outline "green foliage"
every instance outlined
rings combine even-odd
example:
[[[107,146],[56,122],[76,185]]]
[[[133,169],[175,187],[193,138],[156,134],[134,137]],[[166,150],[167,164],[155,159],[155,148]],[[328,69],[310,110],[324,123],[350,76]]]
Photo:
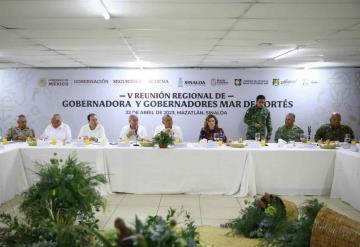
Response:
[[[277,234],[273,238],[265,240],[264,245],[270,246],[291,247],[305,247],[310,246],[311,234],[313,225],[316,217],[321,208],[324,207],[324,203],[320,203],[317,199],[306,201],[300,209],[300,215],[298,219],[293,221],[288,221],[279,226]]]
[[[272,196],[271,204],[268,203],[269,199],[265,199],[266,195],[259,200],[258,199],[247,207],[241,211],[241,216],[228,222],[223,226],[231,228],[231,234],[254,238],[262,238],[263,240],[260,246],[299,247],[305,247],[310,246],[310,242],[312,229],[316,216],[324,204],[319,202],[317,199],[306,201],[300,209],[300,216],[295,220],[287,220],[285,208],[280,198]]]
[[[13,218],[9,215],[5,214],[0,214],[0,222],[6,226],[0,228],[0,246],[96,246],[94,234],[89,230],[98,228],[94,210],[99,210],[105,206],[105,202],[97,191],[95,187],[107,181],[103,175],[95,175],[87,163],[79,162],[74,155],[70,155],[65,162],[55,158],[50,160],[50,163],[41,164],[37,163],[40,168],[37,174],[39,177],[39,182],[30,187],[29,190],[23,193],[24,199],[20,206],[20,212],[24,214],[24,218],[21,223],[17,218]]]
[[[159,144],[173,144],[174,142],[174,137],[170,134],[166,133],[162,131],[163,132],[158,133],[154,138],[153,137],[154,143]]]
[[[224,226],[231,229],[231,234],[253,238],[271,238],[276,232],[278,227],[282,222],[286,221],[286,213],[285,208],[280,198],[273,196],[271,198],[271,203],[267,202],[264,198],[258,199],[261,202],[253,202],[247,207],[241,210],[240,216],[227,222]]]
[[[190,216],[188,212],[185,213],[184,221],[181,223],[186,227],[178,227],[178,219],[185,211],[181,211],[178,215],[174,209],[170,208],[165,218],[157,215],[155,216],[149,216],[144,222],[140,221],[136,216],[135,221],[135,229],[129,229],[133,234],[128,238],[133,240],[131,245],[122,244],[121,240],[118,246],[121,247],[125,246],[144,247],[200,247],[199,240],[199,234],[193,220]]]
[[[45,224],[49,222],[64,224],[73,224],[78,220],[80,224],[87,224],[89,227],[95,223],[94,210],[98,211],[105,206],[103,199],[95,187],[107,181],[103,175],[95,175],[89,165],[84,162],[79,162],[74,155],[70,155],[62,165],[62,160],[55,159],[51,159],[51,164],[38,164],[40,168],[37,174],[41,180],[29,188],[31,189],[23,193],[24,200],[19,209],[25,214],[26,218],[33,224]]]

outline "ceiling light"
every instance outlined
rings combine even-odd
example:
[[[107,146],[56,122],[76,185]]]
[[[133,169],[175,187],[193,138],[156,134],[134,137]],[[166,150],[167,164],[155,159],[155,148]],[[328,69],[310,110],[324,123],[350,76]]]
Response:
[[[144,68],[154,68],[158,66],[159,65],[151,62],[142,61],[144,60],[138,58],[137,60],[133,62],[129,62],[127,63],[127,67],[143,69]]]
[[[272,46],[272,43],[268,42],[262,42],[264,43],[259,43],[258,46],[264,47],[268,47]]]
[[[96,0],[98,4],[97,4],[99,9],[101,12],[101,13],[106,20],[109,20],[110,18],[110,14],[105,5],[104,1],[102,0]]]
[[[272,59],[277,60],[281,58],[285,58],[284,57],[294,53],[295,52],[299,50],[299,47],[296,47],[296,48],[289,50],[281,54],[274,57],[274,58]]]

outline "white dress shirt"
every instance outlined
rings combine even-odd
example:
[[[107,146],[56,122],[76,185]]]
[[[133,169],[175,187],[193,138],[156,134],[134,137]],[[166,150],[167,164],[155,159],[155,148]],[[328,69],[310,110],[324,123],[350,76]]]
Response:
[[[183,135],[180,127],[178,126],[173,125],[170,132],[173,136],[175,138],[179,138],[180,142],[184,141],[183,140]],[[156,127],[154,132],[154,136],[162,131],[164,131],[166,129],[164,125],[160,125]]]
[[[145,128],[141,125],[138,125],[137,132],[138,138],[145,138],[147,137],[147,133]],[[130,130],[130,125],[126,125],[121,129],[120,136],[121,139],[124,140],[127,138],[127,135]],[[134,135],[129,138],[130,141],[134,141],[136,137]]]
[[[71,140],[72,136],[70,127],[66,124],[62,122],[60,126],[58,128],[54,128],[51,123],[47,126],[43,134],[42,133],[42,138],[54,139],[61,140]]]
[[[97,124],[96,128],[93,130],[91,130],[89,124],[82,126],[81,128],[78,136],[79,138],[84,137],[94,137],[98,139],[98,142],[102,142],[101,141],[106,139],[105,131],[104,127],[100,124]]]

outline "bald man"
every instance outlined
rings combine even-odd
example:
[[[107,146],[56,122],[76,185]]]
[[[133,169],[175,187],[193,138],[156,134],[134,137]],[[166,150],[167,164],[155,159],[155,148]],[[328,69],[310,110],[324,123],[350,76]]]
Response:
[[[299,142],[300,140],[300,135],[304,133],[304,132],[301,128],[294,124],[295,120],[295,114],[293,113],[288,113],[286,116],[285,121],[285,125],[284,125],[281,127],[279,127],[275,134],[275,142],[278,142],[279,139],[282,139],[286,141],[287,142],[291,141],[295,141]]]
[[[50,139],[65,140],[71,140],[72,136],[71,135],[71,130],[69,126],[67,124],[63,123],[60,114],[54,114],[51,119],[51,124],[48,125],[42,135],[42,138]]]
[[[181,143],[183,140],[183,135],[180,127],[175,125],[173,125],[173,120],[171,116],[169,115],[164,115],[162,118],[162,125],[157,126],[155,129],[154,136],[155,136],[161,132],[170,133],[174,138],[178,138]]]
[[[7,132],[7,140],[12,141],[10,140],[17,141],[27,141],[25,140],[29,137],[35,137],[35,133],[33,129],[28,127],[27,124],[27,120],[25,116],[26,115],[19,115],[17,120],[18,126],[11,127]]]
[[[123,140],[127,138],[133,141],[137,138],[141,138],[139,139],[145,138],[147,137],[147,133],[145,127],[141,125],[139,125],[139,120],[137,116],[132,114],[131,116],[130,114],[128,121],[129,121],[129,125],[124,126],[121,130],[120,134],[120,138]]]
[[[315,137],[315,141],[321,140],[325,141],[327,140],[344,142],[345,134],[350,134],[352,140],[353,138],[354,140],[354,135],[353,131],[349,126],[341,124],[341,115],[337,112],[333,112],[330,118],[330,124],[325,124],[320,127],[316,132]]]

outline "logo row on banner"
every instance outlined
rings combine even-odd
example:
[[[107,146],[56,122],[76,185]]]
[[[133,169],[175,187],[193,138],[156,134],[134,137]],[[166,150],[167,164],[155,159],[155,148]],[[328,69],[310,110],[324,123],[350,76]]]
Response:
[[[213,78],[209,80],[187,80],[180,77],[176,83],[177,87],[196,86],[228,86],[232,85],[234,86],[257,85],[271,85],[275,86],[286,85],[294,85],[299,84],[305,86],[312,84],[316,84],[320,82],[316,80],[302,79],[285,79],[273,78],[272,80],[262,79],[249,79],[235,78],[231,80]],[[62,87],[66,86],[88,84],[86,85],[96,84],[94,85],[105,84],[120,85],[139,84],[143,84],[141,83],[164,85],[170,84],[174,85],[175,83],[170,80],[166,79],[151,79],[147,80],[133,79],[114,79],[110,80],[106,79],[77,79],[73,80],[67,79],[49,79],[43,78],[39,80],[39,85],[43,87],[50,86],[58,86]]]

